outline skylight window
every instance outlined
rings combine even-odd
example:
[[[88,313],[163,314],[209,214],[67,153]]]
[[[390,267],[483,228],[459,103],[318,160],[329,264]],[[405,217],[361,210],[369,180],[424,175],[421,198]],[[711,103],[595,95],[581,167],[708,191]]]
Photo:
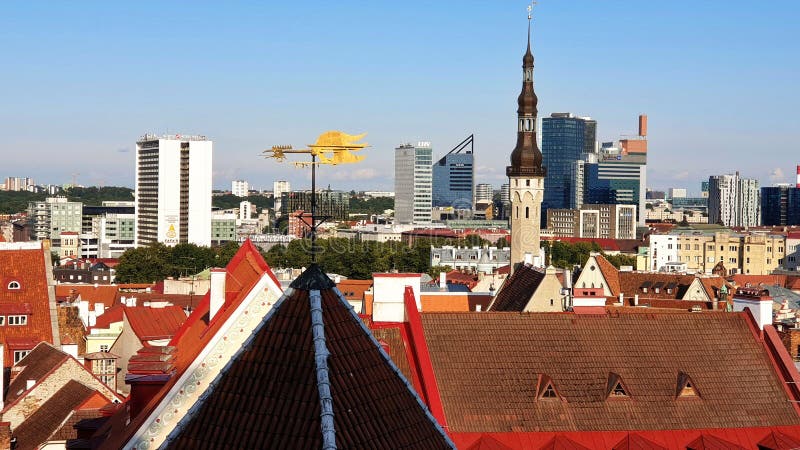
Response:
[[[7,289],[12,290],[17,290],[21,289],[21,286],[19,282],[17,281],[12,281],[8,283]]]

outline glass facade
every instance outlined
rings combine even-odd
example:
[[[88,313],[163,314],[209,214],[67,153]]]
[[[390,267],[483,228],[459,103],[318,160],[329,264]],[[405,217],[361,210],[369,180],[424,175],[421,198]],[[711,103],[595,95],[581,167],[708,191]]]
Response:
[[[405,224],[427,224],[432,222],[432,149],[429,142],[419,142],[416,146],[409,144],[403,144],[395,149],[395,222]]]
[[[642,155],[604,155],[595,163],[589,163],[585,164],[586,179],[585,202],[595,204],[621,204],[638,205],[637,213],[641,222],[642,212],[644,208],[644,201],[646,157]]]
[[[543,166],[547,169],[544,186],[544,195],[542,207],[542,219],[546,219],[546,210],[551,208],[562,209],[575,207],[574,170],[574,162],[582,159],[582,154],[594,152],[596,136],[596,121],[587,118],[575,117],[568,113],[554,113],[550,117],[542,119],[542,146]]]
[[[761,187],[761,224],[770,226],[789,225],[800,225],[800,188],[788,186]]]
[[[457,209],[472,209],[474,178],[474,155],[470,153],[453,153],[443,156],[432,168],[432,180],[433,186],[432,207],[453,207]]]

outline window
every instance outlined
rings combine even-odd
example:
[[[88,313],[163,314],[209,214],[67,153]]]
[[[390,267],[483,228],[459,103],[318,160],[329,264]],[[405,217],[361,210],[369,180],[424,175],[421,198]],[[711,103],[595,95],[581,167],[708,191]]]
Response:
[[[1,326],[5,325],[5,316],[0,316],[0,326]]]
[[[10,290],[19,290],[21,287],[20,283],[17,281],[12,281],[8,284],[7,288]]]
[[[9,315],[8,318],[8,325],[12,326],[19,325],[26,325],[27,323],[27,316],[23,315]]]
[[[108,352],[109,350],[109,345],[105,344],[103,344],[99,346],[99,351],[102,352]]]
[[[30,353],[30,350],[16,350],[18,351],[14,351],[14,361],[15,365],[17,363]]]
[[[553,399],[557,398],[557,395],[552,385],[553,384],[548,384],[545,389],[542,395],[542,398],[548,398],[546,399],[553,398]]]

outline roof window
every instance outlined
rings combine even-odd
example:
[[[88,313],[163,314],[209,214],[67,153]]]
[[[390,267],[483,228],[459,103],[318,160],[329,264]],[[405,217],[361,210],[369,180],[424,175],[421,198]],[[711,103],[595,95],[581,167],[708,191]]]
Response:
[[[537,400],[559,400],[563,401],[563,398],[556,389],[552,379],[546,375],[540,375],[538,384],[537,389]]]
[[[621,377],[617,373],[610,372],[608,378],[607,387],[606,398],[630,398],[629,392],[622,381]]]
[[[14,281],[9,282],[8,286],[7,284],[7,289],[12,290],[17,290],[21,289],[21,285],[18,281],[14,280]]]
[[[678,398],[700,398],[699,390],[697,390],[693,381],[687,374],[681,371],[678,374],[676,396]]]

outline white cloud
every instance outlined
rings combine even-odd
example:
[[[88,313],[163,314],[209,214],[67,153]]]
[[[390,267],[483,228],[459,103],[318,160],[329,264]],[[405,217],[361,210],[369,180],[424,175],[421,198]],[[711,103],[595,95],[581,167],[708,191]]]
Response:
[[[677,180],[687,180],[689,177],[689,171],[680,171],[682,172],[675,173],[672,177],[672,179]]]
[[[772,182],[775,183],[784,181],[785,177],[785,175],[782,169],[780,168],[775,168],[775,169],[771,171],[769,177]]]
[[[364,168],[356,170],[349,170],[342,168],[335,171],[337,172],[330,177],[333,179],[339,181],[354,181],[369,180],[377,178],[379,174],[374,168]]]

